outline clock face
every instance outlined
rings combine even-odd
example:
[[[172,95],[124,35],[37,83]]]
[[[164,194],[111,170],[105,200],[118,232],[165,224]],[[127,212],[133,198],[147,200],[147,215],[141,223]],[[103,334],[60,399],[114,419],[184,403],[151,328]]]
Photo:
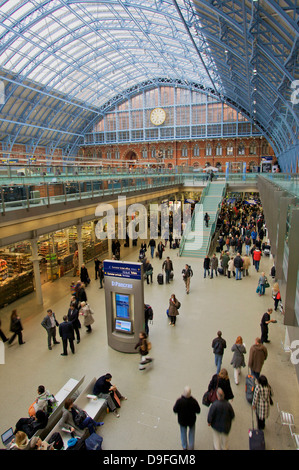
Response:
[[[160,108],[156,108],[154,109],[153,109],[150,115],[150,119],[152,123],[153,124],[158,126],[164,123],[166,116],[164,109]]]

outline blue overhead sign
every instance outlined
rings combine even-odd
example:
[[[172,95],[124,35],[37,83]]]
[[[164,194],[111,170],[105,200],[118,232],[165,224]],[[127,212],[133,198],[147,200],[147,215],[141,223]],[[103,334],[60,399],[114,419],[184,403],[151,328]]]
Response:
[[[109,260],[104,262],[104,275],[118,278],[135,279],[141,279],[141,263],[128,263],[120,261]]]

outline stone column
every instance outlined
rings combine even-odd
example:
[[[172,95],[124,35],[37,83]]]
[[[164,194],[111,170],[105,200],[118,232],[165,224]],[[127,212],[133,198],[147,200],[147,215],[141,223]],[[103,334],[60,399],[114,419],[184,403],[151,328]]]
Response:
[[[76,225],[77,233],[77,238],[76,240],[78,248],[78,261],[79,273],[81,268],[81,267],[84,262],[83,253],[83,248],[82,229],[82,225]]]
[[[41,258],[38,254],[38,250],[37,239],[35,238],[30,241],[32,250],[32,256],[30,259],[33,263],[34,276],[35,286],[36,300],[39,305],[43,305],[43,299],[41,283],[40,271],[40,267],[39,263]]]

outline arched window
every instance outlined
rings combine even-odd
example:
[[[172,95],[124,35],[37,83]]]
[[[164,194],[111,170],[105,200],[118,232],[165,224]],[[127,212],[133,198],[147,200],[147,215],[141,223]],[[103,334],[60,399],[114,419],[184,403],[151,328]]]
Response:
[[[268,143],[267,142],[263,142],[262,147],[262,155],[268,155],[269,151],[268,147]]]
[[[193,157],[199,157],[200,153],[199,145],[196,144],[193,148]]]
[[[227,156],[232,156],[234,152],[233,149],[233,145],[229,143],[227,147]]]
[[[207,144],[206,147],[206,156],[211,156],[212,154],[212,148],[210,144]]]
[[[147,159],[148,158],[148,154],[147,149],[145,146],[143,149],[142,147],[142,157],[143,159]]]
[[[188,149],[186,145],[183,145],[182,149],[181,150],[181,156],[184,157],[188,157]]]
[[[173,156],[173,147],[168,147],[167,150],[167,156],[168,158],[172,158]]]
[[[153,147],[151,149],[151,158],[156,158],[156,149],[157,148]]]
[[[218,143],[216,147],[216,156],[222,156],[222,147],[221,143]]]
[[[238,155],[245,155],[245,147],[243,143],[240,143],[238,147]]]
[[[257,151],[257,149],[256,142],[251,142],[250,146],[249,147],[249,154],[252,155],[256,155]]]

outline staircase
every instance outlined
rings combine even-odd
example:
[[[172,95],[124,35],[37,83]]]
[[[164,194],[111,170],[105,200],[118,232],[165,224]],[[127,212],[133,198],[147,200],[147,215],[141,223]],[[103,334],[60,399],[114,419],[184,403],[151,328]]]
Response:
[[[219,211],[226,189],[226,183],[223,181],[216,181],[211,183],[210,183],[204,192],[200,201],[195,207],[193,216],[190,225],[187,229],[182,239],[182,248],[180,251],[180,256],[191,257],[204,258],[209,250],[211,240],[215,230]],[[205,226],[204,217],[206,211],[210,218],[208,227]]]

